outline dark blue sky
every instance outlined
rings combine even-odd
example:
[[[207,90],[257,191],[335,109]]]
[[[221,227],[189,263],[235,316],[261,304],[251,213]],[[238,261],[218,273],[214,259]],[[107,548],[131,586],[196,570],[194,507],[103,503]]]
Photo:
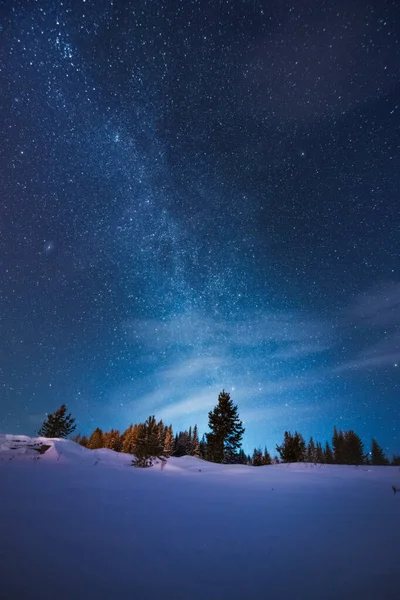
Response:
[[[287,428],[326,441],[334,426],[355,429],[367,443],[373,434],[389,452],[400,451],[399,106],[399,5],[394,1],[178,1],[67,0],[62,3],[25,1],[2,3],[1,18],[0,291],[0,427],[2,431],[33,434],[46,413],[66,401],[83,434],[97,426],[122,428],[153,413],[178,429],[197,422],[201,432],[206,430],[208,414],[223,387],[230,392],[246,425],[245,450],[266,442],[272,450]]]

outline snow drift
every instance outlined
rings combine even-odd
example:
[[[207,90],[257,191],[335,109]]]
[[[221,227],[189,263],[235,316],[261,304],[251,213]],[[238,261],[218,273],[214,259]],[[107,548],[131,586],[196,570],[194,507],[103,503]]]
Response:
[[[163,471],[160,464],[146,470],[131,467],[131,457],[108,450],[90,451],[68,440],[0,435],[0,599],[27,598],[44,600],[57,598],[114,599],[122,595],[145,600],[156,598],[227,600],[270,598],[276,600],[292,597],[310,600],[330,599],[397,600],[400,596],[400,576],[398,566],[398,535],[400,528],[400,494],[393,494],[392,485],[400,486],[400,470],[395,467],[358,467],[298,464],[257,467],[216,465],[192,457],[170,458]]]

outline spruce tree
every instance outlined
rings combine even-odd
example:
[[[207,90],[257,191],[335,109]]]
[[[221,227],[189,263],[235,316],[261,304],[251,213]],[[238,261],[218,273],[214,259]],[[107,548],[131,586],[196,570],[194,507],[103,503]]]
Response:
[[[38,433],[39,436],[50,438],[65,438],[72,433],[76,428],[75,420],[70,414],[66,414],[67,410],[67,406],[63,404],[53,413],[48,414],[47,418],[42,425]]]
[[[364,451],[363,444],[360,438],[352,429],[344,433],[344,464],[360,465],[365,463],[365,455]]]
[[[262,452],[260,448],[255,448],[253,452],[253,454],[251,464],[254,466],[263,466],[263,456]]]
[[[332,450],[328,442],[326,442],[324,452],[324,462],[327,464],[332,464],[334,460]]]
[[[195,424],[193,429],[192,440],[192,455],[195,457],[200,457],[200,445],[197,425]]]
[[[371,445],[371,464],[373,465],[382,466],[390,464],[386,457],[381,446],[377,443],[377,442],[373,437]]]
[[[235,463],[237,460],[242,438],[245,430],[240,419],[239,419],[237,406],[233,404],[229,394],[223,390],[219,395],[218,399],[218,403],[213,410],[209,412],[209,427],[212,431],[206,435],[207,439],[207,458],[213,462],[220,463]]]
[[[88,441],[88,443],[87,447],[92,450],[99,449],[104,447],[103,433],[101,429],[100,428],[96,428],[91,435]]]
[[[322,446],[320,442],[317,442],[315,448],[315,462],[318,464],[322,464],[325,462],[324,457],[324,452]]]
[[[172,425],[169,425],[166,429],[166,431],[164,441],[164,455],[165,457],[169,457],[173,455],[174,449],[174,438],[173,434]]]
[[[314,441],[312,437],[311,437],[307,446],[306,455],[306,461],[312,463],[318,462],[316,460],[316,449]]]
[[[156,421],[154,416],[150,416],[145,423],[138,426],[138,433],[135,446],[135,457],[132,462],[135,467],[145,467],[152,466],[154,459],[163,457],[163,445],[160,438],[160,428]]]
[[[299,433],[297,431],[293,434],[285,430],[283,444],[280,446],[277,445],[276,448],[280,456],[282,462],[286,463],[297,462],[304,462],[306,458],[306,447],[305,442],[303,436]]]
[[[270,455],[267,449],[267,447],[265,447],[263,457],[263,464],[266,465],[270,465],[272,464],[272,460]]]
[[[103,434],[103,441],[104,447],[121,453],[122,446],[121,435],[118,430],[111,429],[110,431]]]
[[[343,432],[337,430],[336,426],[335,426],[332,440],[333,458],[335,464],[345,464],[344,449],[345,441]]]
[[[394,454],[392,460],[390,464],[393,466],[400,466],[400,455],[398,454]]]

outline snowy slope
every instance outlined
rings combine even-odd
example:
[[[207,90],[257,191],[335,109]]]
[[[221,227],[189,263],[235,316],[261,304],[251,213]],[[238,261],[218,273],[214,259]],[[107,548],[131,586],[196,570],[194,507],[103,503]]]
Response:
[[[69,441],[2,435],[0,441],[0,599],[112,599],[121,596],[143,600],[159,597],[165,599],[218,600],[303,598],[308,600],[333,599],[390,600],[400,598],[400,570],[398,564],[400,521],[400,494],[393,494],[391,485],[400,486],[400,471],[394,467],[359,467],[296,465],[279,465],[259,468],[216,465],[190,457],[170,459],[165,468],[136,469],[130,466],[131,457],[108,450],[90,451]],[[50,446],[43,455],[34,448],[42,444]]]

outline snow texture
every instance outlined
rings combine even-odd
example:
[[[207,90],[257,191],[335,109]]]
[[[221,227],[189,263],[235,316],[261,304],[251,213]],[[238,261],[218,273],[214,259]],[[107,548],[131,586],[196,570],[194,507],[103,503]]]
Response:
[[[216,465],[191,457],[171,458],[162,470],[160,464],[148,469],[136,469],[131,466],[131,456],[107,450],[90,451],[68,440],[0,435],[0,600],[111,599],[117,598],[193,600],[322,599],[398,600],[400,596],[399,544],[400,522],[400,494],[393,494],[392,485],[400,487],[400,473],[397,467],[363,467],[299,464],[258,467]],[[38,451],[42,445],[50,446],[42,455]]]

